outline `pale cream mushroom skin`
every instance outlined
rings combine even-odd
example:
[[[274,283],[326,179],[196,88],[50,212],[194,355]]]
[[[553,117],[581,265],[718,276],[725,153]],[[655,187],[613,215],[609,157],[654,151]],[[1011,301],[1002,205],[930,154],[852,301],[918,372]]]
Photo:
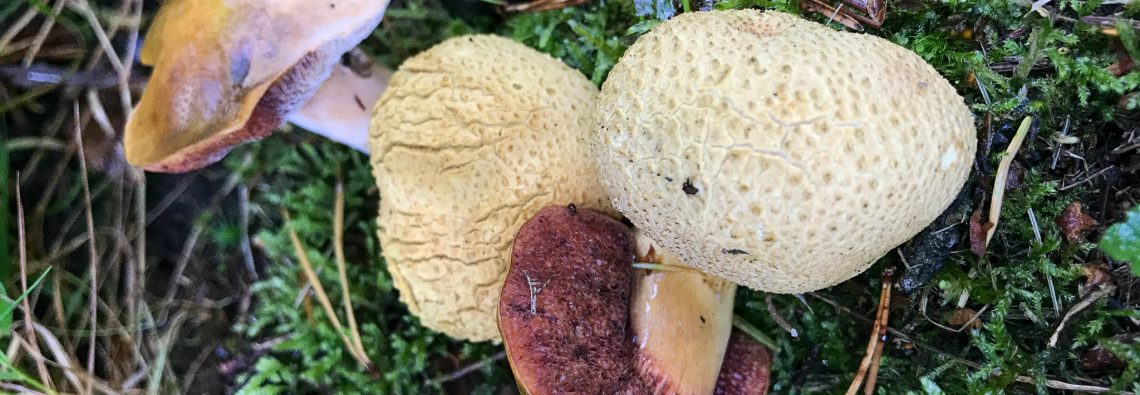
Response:
[[[451,38],[405,61],[390,79],[389,87],[377,104],[371,130],[371,160],[380,195],[379,234],[382,251],[401,298],[425,326],[459,339],[498,341],[497,309],[500,290],[509,264],[512,241],[520,226],[543,206],[572,204],[611,212],[590,157],[590,129],[597,88],[580,73],[549,56],[503,37],[480,35]]]
[[[789,14],[748,10],[685,13],[656,27],[631,46],[611,72],[599,96],[595,133],[599,174],[613,205],[653,240],[702,271],[757,290],[785,293],[805,292],[831,286],[855,276],[893,248],[911,238],[947,207],[966,179],[976,150],[972,115],[952,86],[916,54],[878,37],[836,31]]]

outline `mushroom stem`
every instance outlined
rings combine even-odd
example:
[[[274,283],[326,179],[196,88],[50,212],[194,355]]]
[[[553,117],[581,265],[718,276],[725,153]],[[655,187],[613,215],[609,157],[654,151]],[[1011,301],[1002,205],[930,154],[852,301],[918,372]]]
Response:
[[[370,67],[359,72],[343,65],[338,64],[334,67],[330,76],[300,110],[296,111],[287,118],[288,122],[319,135],[369,155],[369,127],[372,116],[373,104],[378,101],[388,84],[390,71],[379,65],[374,64]]]
[[[715,388],[733,325],[733,309],[736,284],[695,271],[670,271],[637,269],[634,274],[634,287],[630,307],[630,321],[635,343],[637,371],[655,393],[696,394],[711,394]],[[672,254],[655,245],[652,240],[637,231],[635,239],[638,262],[653,262],[669,267],[688,267]]]

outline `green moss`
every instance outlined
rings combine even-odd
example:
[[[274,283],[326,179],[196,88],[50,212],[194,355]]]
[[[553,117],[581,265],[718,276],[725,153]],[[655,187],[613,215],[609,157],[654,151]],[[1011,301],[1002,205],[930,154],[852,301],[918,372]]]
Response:
[[[1116,77],[1104,70],[1117,59],[1113,40],[1090,26],[1044,18],[1017,2],[956,0],[927,4],[916,12],[892,7],[883,30],[870,32],[909,48],[928,61],[958,89],[979,118],[989,116],[996,134],[1004,135],[1027,114],[1039,119],[1037,137],[1028,140],[1016,159],[1029,169],[1021,186],[1007,192],[997,232],[986,259],[979,259],[960,245],[932,284],[911,295],[895,295],[890,324],[910,337],[890,336],[879,370],[878,393],[959,393],[1046,392],[1045,379],[1085,379],[1078,352],[1125,330],[1120,316],[1134,313],[1100,304],[1069,329],[1057,349],[1044,345],[1060,316],[1078,300],[1082,263],[1090,259],[1091,244],[1066,244],[1054,220],[1071,201],[1087,198],[1091,192],[1079,187],[1059,191],[1060,171],[1047,166],[1053,147],[1050,141],[1069,121],[1071,134],[1094,143],[1120,95],[1140,88],[1140,72]],[[266,185],[256,199],[270,213],[284,206],[294,217],[288,225],[275,218],[257,238],[275,264],[256,287],[260,302],[251,322],[238,328],[251,337],[264,338],[293,333],[246,378],[257,388],[293,392],[316,389],[395,392],[438,391],[427,379],[444,373],[436,363],[446,358],[472,363],[496,353],[497,346],[456,342],[422,328],[397,300],[375,242],[375,190],[364,157],[314,140],[298,146],[276,136],[248,151],[264,171],[249,175]],[[390,66],[450,36],[473,32],[496,32],[561,59],[600,85],[626,48],[661,21],[636,15],[629,1],[607,1],[561,10],[513,15],[503,23],[456,20],[435,1],[403,4],[389,11],[383,27],[368,41],[369,51]],[[868,338],[884,266],[905,267],[892,252],[857,278],[800,300],[792,296],[774,295],[774,308],[798,333],[793,339],[769,313],[764,294],[744,289],[738,293],[736,313],[775,339],[774,393],[839,392],[853,379]],[[350,277],[368,348],[382,375],[377,380],[355,366],[317,308],[312,319],[295,305],[298,274],[282,226],[298,228],[337,306],[334,270],[329,263],[332,188],[338,170],[343,172],[349,199],[348,235],[356,235]],[[475,373],[479,392],[513,384],[505,363],[497,363]],[[1128,367],[1101,382],[1127,389],[1140,368],[1133,346],[1113,345],[1128,361]],[[773,8],[799,13],[796,1],[728,0],[715,3],[716,9]],[[979,314],[980,327],[945,329],[959,302]],[[1062,1],[1056,5],[1069,19],[1088,15],[1096,9],[1096,2]],[[1122,28],[1120,41],[1126,51],[1135,52],[1136,33]],[[998,143],[987,160],[992,169],[1005,148]],[[1015,383],[1017,375],[1029,376],[1033,385]],[[975,207],[990,198],[975,195]],[[1125,13],[1140,13],[1140,8],[1128,6]],[[826,16],[806,15],[822,22]]]

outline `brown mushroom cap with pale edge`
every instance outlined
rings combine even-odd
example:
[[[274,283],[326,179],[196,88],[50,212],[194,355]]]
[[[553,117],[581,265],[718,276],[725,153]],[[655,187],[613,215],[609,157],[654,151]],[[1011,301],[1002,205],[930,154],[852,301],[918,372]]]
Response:
[[[880,257],[921,230],[948,206],[967,178],[976,147],[972,115],[952,86],[916,54],[878,37],[836,31],[789,14],[746,10],[685,13],[656,27],[631,46],[611,72],[600,94],[594,132],[599,173],[612,204],[653,240],[699,270],[757,290],[785,293],[805,292],[831,286],[859,274]]]
[[[546,205],[575,202],[585,208],[610,210],[590,156],[590,127],[597,90],[581,73],[542,53],[500,36],[475,35],[452,38],[405,61],[390,79],[388,88],[377,104],[371,131],[371,160],[380,195],[379,238],[388,267],[401,298],[425,326],[463,340],[500,340],[496,322],[498,296],[509,263],[510,247],[515,233],[525,220]]]
[[[221,159],[234,145],[264,137],[283,124],[287,116],[302,105],[327,77],[342,55],[366,37],[379,23],[387,4],[387,0],[334,0],[318,2],[295,0],[280,1],[172,0],[163,4],[150,29],[140,54],[142,63],[155,66],[148,86],[128,122],[124,139],[126,157],[131,164],[153,171],[182,172],[202,167]]]

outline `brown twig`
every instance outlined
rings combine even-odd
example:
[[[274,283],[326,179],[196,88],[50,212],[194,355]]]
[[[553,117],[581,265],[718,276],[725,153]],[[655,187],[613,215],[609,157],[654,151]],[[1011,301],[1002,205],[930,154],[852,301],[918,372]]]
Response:
[[[912,335],[887,326],[886,331],[902,340],[909,341],[921,348],[957,362],[976,370],[982,369],[982,365],[965,358],[938,348],[923,341]],[[1045,383],[1046,387],[1054,389],[1080,391],[1099,394],[1109,392],[1110,388],[1097,386],[1073,384],[1053,379],[1046,379]],[[831,306],[840,312],[850,316],[862,322],[869,324],[873,321],[830,299],[816,293],[809,293],[810,296]],[[1022,375],[1017,375],[1015,381],[1027,384],[1037,384],[1033,378]],[[1118,394],[1127,395],[1137,395],[1131,392],[1123,391]]]
[[[798,338],[798,331],[785,320],[774,305],[771,294],[766,294],[765,299],[766,307],[770,315],[779,326],[794,338]]]
[[[437,385],[456,380],[487,365],[498,361],[506,357],[505,351],[501,351],[492,356],[463,367],[449,374],[431,379],[432,383]]]
[[[1079,313],[1096,303],[1099,300],[1115,292],[1117,286],[1110,284],[1104,284],[1095,290],[1091,291],[1071,307],[1064,315],[1057,325],[1057,327],[1047,342],[1048,348],[1055,348],[1059,341],[1060,335],[1070,320]]]
[[[865,379],[864,393],[868,395],[872,394],[875,386],[882,350],[886,339],[888,324],[891,287],[894,270],[893,266],[883,270],[879,305],[869,341],[866,349],[866,353],[854,378],[847,391],[847,395],[854,395]]]

